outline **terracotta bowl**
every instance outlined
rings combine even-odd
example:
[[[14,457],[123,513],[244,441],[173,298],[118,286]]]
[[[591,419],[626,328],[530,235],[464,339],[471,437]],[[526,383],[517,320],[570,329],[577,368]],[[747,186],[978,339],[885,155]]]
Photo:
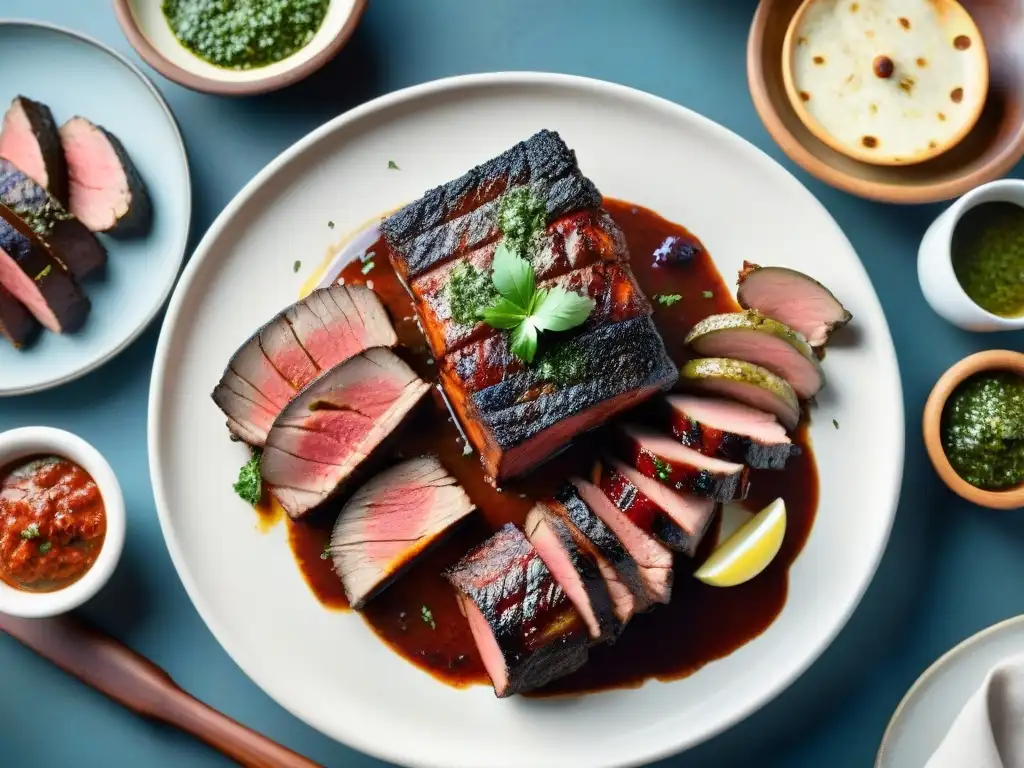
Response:
[[[960,361],[945,372],[935,385],[926,403],[923,414],[923,436],[929,457],[937,473],[950,489],[966,500],[984,507],[996,509],[1014,509],[1024,507],[1024,485],[1002,491],[988,491],[975,487],[959,476],[946,457],[941,441],[940,429],[942,416],[948,398],[963,381],[980,372],[989,371],[1010,371],[1024,377],[1024,354],[1005,350],[991,350],[972,355]]]
[[[305,78],[325,65],[339,52],[357,27],[368,0],[331,0],[321,27],[309,43],[291,56],[268,66],[241,71],[216,67],[197,57],[181,45],[171,30],[162,12],[160,0],[113,0],[115,12],[120,25],[129,42],[147,63],[167,78],[193,90],[215,94],[240,96],[264,93],[285,87]]]
[[[760,0],[748,37],[747,62],[748,81],[754,104],[769,133],[791,159],[825,183],[865,198],[894,203],[927,203],[954,198],[983,183],[1003,176],[1024,154],[1024,0],[960,0],[980,29],[989,54],[989,95],[982,114],[970,133],[948,152],[923,163],[899,166],[881,166],[860,162],[835,151],[813,135],[796,114],[787,95],[783,75],[783,47],[788,28],[803,0]]]

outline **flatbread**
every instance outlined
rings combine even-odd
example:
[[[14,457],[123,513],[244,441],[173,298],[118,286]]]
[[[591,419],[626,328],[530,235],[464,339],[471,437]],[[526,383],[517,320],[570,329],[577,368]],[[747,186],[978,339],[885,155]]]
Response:
[[[817,137],[837,151],[873,164],[908,164],[930,159],[954,146],[970,131],[980,115],[988,91],[988,61],[983,38],[971,17],[956,0],[807,0],[795,16],[784,45],[784,67],[787,92],[800,118]]]

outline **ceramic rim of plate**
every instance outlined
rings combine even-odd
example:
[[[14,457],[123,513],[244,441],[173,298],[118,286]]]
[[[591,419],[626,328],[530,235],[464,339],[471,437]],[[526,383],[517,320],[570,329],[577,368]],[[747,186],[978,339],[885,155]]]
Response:
[[[784,87],[790,104],[802,124],[820,141],[833,150],[852,159],[872,165],[897,166],[915,165],[936,158],[956,147],[975,127],[984,109],[989,85],[989,68],[987,50],[979,28],[973,18],[957,0],[945,0],[961,9],[963,24],[969,27],[979,63],[974,86],[983,95],[974,101],[974,107],[956,132],[935,147],[908,157],[895,157],[891,155],[880,155],[840,141],[807,109],[795,82],[793,62],[796,48],[795,41],[797,31],[811,7],[823,0],[803,0],[791,19],[785,35],[782,47],[782,70]]]

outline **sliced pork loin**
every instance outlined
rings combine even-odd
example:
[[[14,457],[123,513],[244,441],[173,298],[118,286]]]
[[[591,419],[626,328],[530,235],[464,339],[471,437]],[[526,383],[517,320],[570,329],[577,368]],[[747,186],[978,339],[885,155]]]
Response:
[[[599,488],[588,481],[574,477],[571,482],[582,500],[619,540],[638,566],[649,601],[653,603],[666,603],[670,601],[674,574],[672,553],[650,535],[642,530],[623,514]]]
[[[593,548],[583,543],[584,537],[566,517],[558,505],[537,504],[528,515],[524,526],[527,537],[547,567],[586,623],[592,638],[597,642],[616,637],[622,626],[615,614],[613,600]]]
[[[16,96],[4,116],[0,139],[0,157],[8,159],[49,192],[61,203],[66,204],[68,199],[67,172],[60,134],[50,109],[46,105],[21,96]]]
[[[334,286],[316,291],[280,313],[238,348],[211,396],[228,418],[228,427],[235,436],[253,446],[262,446],[274,419],[299,391],[324,371],[373,346],[395,346],[397,338],[383,306],[374,292],[364,286]]]
[[[0,335],[8,340],[16,349],[20,349],[31,342],[41,327],[34,317],[23,304],[0,284]]]
[[[615,505],[634,524],[672,550],[693,556],[714,518],[719,504],[706,497],[676,491],[615,459],[606,458],[595,466],[595,483]]]
[[[409,366],[387,348],[375,347],[346,360],[324,374],[296,396],[280,413],[267,435],[261,465],[262,479],[292,519],[302,517],[330,499],[340,496],[348,485],[359,481],[372,466],[371,457],[380,455],[385,439],[392,435],[410,412],[429,391],[430,386],[418,378]]]
[[[795,429],[799,422],[801,413],[799,399],[789,383],[767,369],[749,362],[728,358],[699,358],[685,362],[680,371],[681,383],[688,389],[733,399],[757,409],[770,412],[789,430]]]
[[[588,658],[589,633],[585,622],[524,534],[512,524],[508,524],[493,536],[464,557],[445,574],[456,591],[460,607],[467,619],[485,667],[499,698],[536,689],[583,666]]]
[[[97,238],[52,195],[41,185],[31,178],[8,159],[0,157],[0,203],[8,207],[24,220],[51,250],[53,254],[77,280],[101,273],[107,262],[107,252]]]
[[[415,558],[441,539],[456,524],[473,511],[475,507],[465,492],[435,457],[427,456],[405,461],[381,473],[359,488],[344,506],[334,526],[330,544],[330,551],[335,572],[339,575],[352,608],[358,610],[393,581]]]
[[[0,284],[22,303],[43,326],[56,333],[73,332],[82,327],[89,312],[90,303],[74,280],[29,227],[6,206],[0,205]]]
[[[129,236],[143,233],[149,228],[152,217],[152,205],[143,180],[121,142],[114,134],[82,117],[76,115],[59,128],[67,166],[69,189],[68,203],[71,212],[92,231]]]
[[[670,395],[665,398],[666,411],[672,433],[684,445],[707,455],[738,463],[743,463],[755,469],[783,469],[790,457],[799,454],[800,448],[792,443],[785,430],[774,415],[731,400],[687,395]]]
[[[755,309],[801,333],[813,347],[824,346],[833,331],[849,322],[853,317],[826,287],[806,274],[784,267],[764,267],[745,261],[743,268],[739,273],[737,299],[742,307]]]
[[[642,474],[659,481],[679,491],[692,493],[723,502],[745,498],[749,489],[749,471],[744,465],[705,455],[661,433],[633,424],[616,426],[615,437],[621,455]]]

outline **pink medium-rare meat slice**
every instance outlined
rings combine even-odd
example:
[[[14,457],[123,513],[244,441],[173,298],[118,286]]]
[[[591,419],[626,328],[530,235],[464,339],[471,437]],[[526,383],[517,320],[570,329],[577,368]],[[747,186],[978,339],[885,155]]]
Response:
[[[271,422],[297,393],[325,371],[372,346],[395,346],[397,338],[384,308],[376,294],[364,286],[335,286],[319,289],[281,312],[240,346],[231,359],[212,397],[228,418],[228,426],[233,434],[253,446],[263,446]]]
[[[625,516],[640,529],[650,534],[667,547],[693,557],[717,510],[718,504],[709,498],[676,491],[615,459],[607,459],[597,463],[594,482]]]
[[[335,366],[298,394],[278,416],[267,435],[261,465],[262,479],[292,518],[302,517],[325,502],[342,494],[348,484],[359,481],[371,465],[370,459],[431,388],[388,348],[374,347]]]
[[[676,490],[693,493],[723,502],[744,499],[749,489],[749,473],[747,468],[743,465],[704,455],[698,451],[687,447],[670,437],[634,424],[615,426],[615,438],[620,454],[642,474],[666,484]]]
[[[46,105],[21,96],[16,96],[4,116],[0,138],[0,157],[6,158],[53,195],[61,203],[66,204],[68,199],[67,174],[65,159],[57,126],[50,109]]]
[[[521,531],[508,523],[492,537],[466,555],[444,574],[455,589],[461,610],[466,616],[486,670],[499,698],[534,690],[557,678],[570,674],[584,665],[588,657],[589,637],[586,624],[534,548]]]
[[[524,530],[529,540],[559,585],[570,599],[585,622],[594,642],[615,638],[622,627],[615,614],[613,600],[592,548],[585,545],[582,534],[566,519],[557,503],[550,506],[542,503],[534,506],[526,518]]]
[[[7,339],[17,350],[30,343],[41,327],[28,309],[0,284],[0,335]]]
[[[113,235],[134,235],[143,233],[150,225],[152,218],[152,205],[144,182],[124,146],[114,134],[80,116],[74,116],[60,127],[60,137],[66,159],[68,176],[68,206],[71,212],[93,232],[107,232]]]
[[[735,401],[719,398],[688,395],[670,395],[665,398],[667,417],[672,433],[682,444],[708,455],[737,463],[743,463],[755,469],[783,469],[790,457],[799,454],[800,448],[792,443],[785,430],[774,415]]]
[[[669,603],[674,577],[672,552],[636,525],[612,503],[610,499],[595,485],[578,477],[570,480],[582,499],[590,509],[617,537],[637,564],[649,599],[653,603]]]
[[[335,571],[341,580],[352,608],[358,610],[387,586],[422,553],[432,546],[475,508],[466,493],[435,457],[427,456],[405,461],[377,475],[358,489],[344,506],[334,526],[330,544],[330,552]]]

